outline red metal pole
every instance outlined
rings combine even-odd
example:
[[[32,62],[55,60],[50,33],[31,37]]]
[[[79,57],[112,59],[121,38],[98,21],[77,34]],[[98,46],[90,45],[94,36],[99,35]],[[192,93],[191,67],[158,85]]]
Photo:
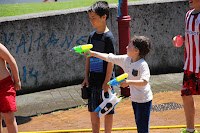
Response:
[[[127,0],[119,0],[119,16],[117,17],[118,25],[119,42],[119,54],[126,54],[126,47],[129,43],[130,39],[130,30],[129,21],[131,21],[131,19],[129,15],[128,14],[128,7]]]
[[[127,0],[119,0],[119,16],[117,17],[118,25],[119,42],[119,53],[120,55],[125,54],[126,54],[126,48],[130,41],[130,30],[129,21],[131,21],[131,19],[129,15],[128,14],[128,5]],[[126,96],[126,97],[130,96],[130,91],[129,87],[124,87],[126,88],[121,88],[121,95]],[[120,73],[123,73],[123,71],[121,68]]]

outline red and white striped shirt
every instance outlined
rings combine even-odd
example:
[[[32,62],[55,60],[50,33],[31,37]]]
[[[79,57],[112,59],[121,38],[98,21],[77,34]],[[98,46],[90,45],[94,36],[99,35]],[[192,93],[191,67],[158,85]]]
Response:
[[[200,42],[200,13],[194,14],[191,13],[195,10],[193,9],[189,11],[188,11],[186,15],[185,22],[186,26],[185,31],[185,59],[184,70],[187,70],[192,72],[199,73],[200,63],[200,50],[199,46]]]

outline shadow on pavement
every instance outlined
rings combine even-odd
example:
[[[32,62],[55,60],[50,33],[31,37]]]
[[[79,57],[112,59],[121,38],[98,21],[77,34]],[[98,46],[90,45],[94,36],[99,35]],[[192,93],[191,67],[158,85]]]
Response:
[[[31,117],[26,117],[20,116],[16,116],[16,120],[18,125],[19,125],[30,122],[31,121]],[[2,123],[3,127],[6,127],[6,125],[4,121],[3,120],[3,125]]]

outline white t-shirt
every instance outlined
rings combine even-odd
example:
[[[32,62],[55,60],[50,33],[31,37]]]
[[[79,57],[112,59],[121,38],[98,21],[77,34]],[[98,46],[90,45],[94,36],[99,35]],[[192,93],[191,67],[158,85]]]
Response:
[[[153,98],[152,92],[151,89],[149,82],[150,75],[150,71],[147,62],[143,59],[141,59],[137,61],[132,63],[131,61],[131,57],[130,57],[127,55],[115,55],[111,53],[110,53],[106,61],[113,63],[120,66],[124,71],[126,73],[128,73],[128,80],[140,80],[142,79],[147,81],[148,82],[146,86],[139,86],[129,85],[130,89],[131,99],[133,102],[143,103],[151,101]]]

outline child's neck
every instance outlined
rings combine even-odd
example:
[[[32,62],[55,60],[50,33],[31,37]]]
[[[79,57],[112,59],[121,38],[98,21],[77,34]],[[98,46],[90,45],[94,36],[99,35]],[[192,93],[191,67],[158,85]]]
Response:
[[[200,8],[195,8],[193,12],[195,14],[196,13],[200,13]]]
[[[99,28],[98,27],[96,32],[99,34],[102,34],[109,31],[108,27],[107,26],[103,26]]]
[[[137,61],[141,59],[142,58],[138,55],[139,56],[133,56],[131,59],[131,61],[132,63]]]

